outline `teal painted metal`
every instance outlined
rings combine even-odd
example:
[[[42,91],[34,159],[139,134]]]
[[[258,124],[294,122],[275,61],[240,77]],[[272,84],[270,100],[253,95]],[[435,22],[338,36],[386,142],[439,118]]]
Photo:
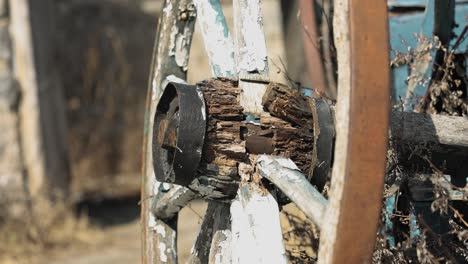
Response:
[[[385,227],[384,234],[385,232],[387,242],[389,247],[396,247],[395,238],[393,234],[393,221],[392,216],[396,208],[396,194],[392,194],[391,196],[386,198],[385,201],[385,212],[384,229]]]
[[[414,50],[418,47],[418,36],[421,35],[430,40],[433,34],[435,21],[434,8],[435,4],[434,0],[414,1],[399,1],[389,1],[390,10],[394,7],[419,7],[424,6],[426,11],[422,12],[412,12],[408,14],[404,13],[400,15],[391,16],[389,21],[391,48],[391,58],[394,59],[398,53],[407,54],[409,49]],[[394,105],[399,103],[406,98],[408,86],[407,79],[410,74],[410,68],[406,65],[402,65],[393,68],[393,90],[392,92]],[[468,2],[464,1],[457,1],[455,8],[455,22],[459,26],[453,29],[454,34],[458,36],[462,33],[468,14]],[[416,98],[424,96],[427,89],[428,82],[423,82],[416,87],[414,91]],[[468,37],[459,46],[456,52],[458,54],[468,53]],[[426,71],[426,74],[423,79],[428,81],[432,68]],[[456,38],[452,38],[449,48],[454,46]],[[411,111],[413,108],[407,105],[406,110]],[[435,57],[435,49],[431,55]]]

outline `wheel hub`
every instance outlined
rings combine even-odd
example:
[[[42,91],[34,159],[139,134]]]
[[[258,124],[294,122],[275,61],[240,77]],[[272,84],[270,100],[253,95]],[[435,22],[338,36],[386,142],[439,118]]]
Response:
[[[153,162],[156,179],[161,182],[173,183],[184,186],[188,186],[196,176],[197,169],[200,162],[205,135],[206,125],[206,112],[204,99],[202,94],[197,86],[177,83],[168,83],[158,104],[154,119],[153,150]]]

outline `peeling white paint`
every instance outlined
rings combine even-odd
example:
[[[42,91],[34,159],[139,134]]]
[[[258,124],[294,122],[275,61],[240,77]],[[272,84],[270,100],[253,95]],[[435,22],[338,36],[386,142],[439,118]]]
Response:
[[[261,0],[238,0],[237,2],[239,10],[238,14],[238,31],[236,32],[238,40],[238,62],[237,66],[240,71],[266,73],[268,73],[267,48],[266,50],[265,38],[263,30],[263,22],[261,10]]]
[[[162,242],[160,242],[159,245],[160,260],[164,263],[167,262],[168,259],[166,253],[166,245]]]
[[[224,239],[218,243],[218,249],[216,254],[214,257],[214,263],[212,264],[225,264],[230,263],[232,262],[231,255],[231,241],[232,237],[231,232],[230,230],[222,230],[221,232],[220,230],[221,236],[224,236]]]
[[[182,84],[186,84],[188,83],[184,80],[174,75],[170,75],[168,76],[167,76],[165,80],[163,82],[163,87],[164,87],[170,82],[180,83]]]
[[[260,264],[265,263],[276,263],[280,264],[287,263],[286,253],[284,248],[282,235],[279,218],[279,210],[275,199],[268,193],[264,194],[256,185],[245,185],[240,188],[237,197],[233,201],[231,205],[232,229],[232,263],[256,263]]]
[[[205,45],[205,49],[208,55],[213,75],[217,77],[223,77],[234,78],[236,75],[236,69],[234,57],[235,52],[233,41],[230,34],[219,1],[194,0],[193,2],[197,9],[197,22],[200,27]]]
[[[245,113],[252,114],[258,117],[264,112],[262,102],[263,95],[265,94],[267,87],[265,83],[247,82],[240,82],[240,86],[242,90],[240,97],[240,104],[243,108]]]
[[[292,161],[287,161],[288,159],[272,156],[264,155],[260,155],[257,160],[257,170],[261,176],[269,180],[277,186],[287,196],[319,227],[321,227],[323,223],[323,216],[328,205],[328,201],[326,199],[318,190],[313,187]]]
[[[167,15],[165,16],[170,16],[171,12],[173,8],[172,4],[169,0],[168,3],[164,9],[163,8],[163,12]]]
[[[167,236],[166,235],[166,234],[164,226],[160,225],[156,225],[154,229],[155,231],[163,237]]]
[[[174,56],[175,61],[177,66],[181,67],[184,71],[187,71],[189,58],[190,47],[190,43],[192,38],[193,30],[188,26],[183,27],[183,33],[179,35],[178,29],[178,25],[174,24],[171,29],[170,42],[170,47],[169,56]]]
[[[150,227],[152,229],[156,227],[157,226],[156,217],[151,213],[149,214],[148,223],[148,227]]]
[[[275,157],[274,159],[267,155],[262,155],[257,159],[257,163],[264,163],[265,165],[266,166],[274,162],[278,162],[280,166],[294,170],[296,170],[300,171],[300,170],[297,166],[291,159],[287,158],[279,157]]]

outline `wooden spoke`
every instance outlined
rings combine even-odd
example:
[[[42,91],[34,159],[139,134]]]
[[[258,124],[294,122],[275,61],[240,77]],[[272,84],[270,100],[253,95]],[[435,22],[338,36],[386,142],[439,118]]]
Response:
[[[231,242],[231,217],[229,209],[230,205],[227,203],[222,203],[217,205],[216,204],[216,209],[212,217],[215,219],[213,226],[213,235],[211,243],[209,258],[209,264],[218,264],[231,263],[231,251],[232,247]]]
[[[150,83],[147,95],[143,148],[141,212],[142,234],[142,263],[177,263],[177,249],[176,245],[177,215],[169,220],[162,221],[154,216],[151,210],[153,199],[159,199],[161,191],[165,189],[163,184],[156,182],[152,162],[152,149],[153,121],[156,106],[164,88],[163,82],[168,76],[172,75],[185,81],[188,62],[188,59],[196,15],[190,0],[166,0],[162,9],[155,41],[151,71]]]
[[[211,201],[209,203],[198,235],[189,258],[188,263],[198,264],[199,263],[230,263],[229,251],[230,233],[231,225],[229,211],[229,204],[225,203]]]
[[[177,185],[173,185],[167,192],[163,193],[157,200],[153,200],[153,204],[152,209],[155,216],[160,219],[171,219],[176,216],[181,209],[191,201],[196,198],[196,194],[192,191],[185,187]]]
[[[240,187],[237,198],[233,201],[230,209],[232,218],[232,263],[256,263],[260,264],[267,263],[287,263],[286,253],[284,248],[283,241],[279,219],[279,209],[276,201],[270,193],[254,184],[246,184]]]
[[[194,0],[194,3],[197,9],[198,19],[198,24],[203,37],[205,47],[213,74],[216,77],[222,77],[235,78],[237,75],[234,57],[234,45],[219,0],[213,0],[209,1],[205,0]]]
[[[321,227],[323,224],[323,216],[328,203],[321,193],[313,187],[292,160],[285,158],[264,155],[260,155],[257,160],[257,169],[262,177],[266,178],[272,182],[288,196],[317,226]]]
[[[258,117],[263,113],[263,109],[261,100],[266,90],[265,82],[269,80],[269,73],[267,52],[264,35],[261,8],[261,0],[250,1],[246,0],[233,0],[235,36],[236,55],[237,69],[240,81],[239,86],[242,90],[240,101],[245,113],[252,114]]]
[[[336,142],[329,205],[326,212],[321,232],[318,263],[370,263],[375,241],[381,206],[386,158],[390,92],[389,45],[387,11],[386,1],[335,0],[334,30],[338,59],[338,97],[336,117]]]
[[[268,81],[268,59],[263,28],[263,20],[261,10],[261,0],[233,0],[234,16],[234,21],[236,38],[235,38],[237,66],[240,79],[263,81]]]

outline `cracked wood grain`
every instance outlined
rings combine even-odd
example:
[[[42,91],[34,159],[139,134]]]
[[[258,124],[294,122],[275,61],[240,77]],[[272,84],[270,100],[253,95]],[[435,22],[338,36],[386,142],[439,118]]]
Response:
[[[152,141],[154,116],[157,104],[164,88],[163,82],[169,75],[185,80],[186,76],[188,57],[190,49],[196,14],[191,0],[166,0],[163,4],[155,40],[148,93],[147,94],[143,148],[142,154],[143,158],[142,171],[141,210],[142,245],[142,263],[177,263],[177,214],[171,220],[162,220],[155,217],[151,210],[154,200],[158,199],[163,191],[167,191],[169,187],[156,181],[152,164]]]

